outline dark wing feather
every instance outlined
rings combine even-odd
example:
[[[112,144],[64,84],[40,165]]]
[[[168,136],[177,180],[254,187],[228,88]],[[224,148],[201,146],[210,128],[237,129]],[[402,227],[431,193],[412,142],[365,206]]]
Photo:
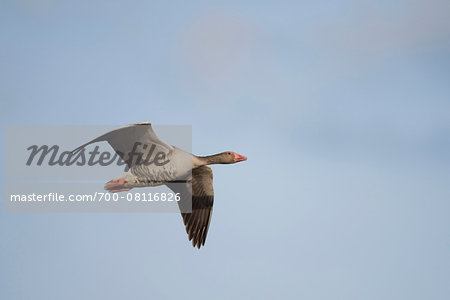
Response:
[[[183,221],[185,225],[189,240],[192,241],[193,246],[199,248],[205,244],[206,239],[211,219],[214,199],[213,186],[213,176],[212,169],[208,166],[203,166],[192,170],[192,179],[183,185],[171,183],[167,184],[174,192],[178,192],[182,194],[179,204]],[[186,196],[190,194],[190,190],[192,190],[192,213],[184,213],[190,208],[186,207],[190,204]]]

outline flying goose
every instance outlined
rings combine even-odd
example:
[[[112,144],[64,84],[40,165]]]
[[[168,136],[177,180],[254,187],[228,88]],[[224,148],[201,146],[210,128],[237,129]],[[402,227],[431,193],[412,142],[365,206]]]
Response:
[[[105,189],[111,192],[127,191],[135,187],[143,187],[160,185],[164,184],[176,193],[180,193],[182,199],[192,196],[192,212],[188,213],[183,212],[189,210],[186,205],[191,205],[191,201],[178,201],[179,206],[188,237],[194,247],[199,248],[205,244],[211,218],[214,198],[213,185],[213,170],[207,165],[216,164],[231,164],[246,160],[247,157],[228,151],[213,155],[201,157],[184,151],[174,146],[169,145],[160,139],[153,130],[150,122],[143,122],[122,127],[107,133],[79,147],[72,152],[75,153],[90,144],[102,141],[108,142],[127,165],[128,169],[121,177],[110,181],[105,184]]]

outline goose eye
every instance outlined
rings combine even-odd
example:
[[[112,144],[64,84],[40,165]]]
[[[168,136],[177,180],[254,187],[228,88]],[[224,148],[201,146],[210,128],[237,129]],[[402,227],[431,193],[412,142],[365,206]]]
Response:
[[[229,155],[231,155],[231,152],[226,153]]]

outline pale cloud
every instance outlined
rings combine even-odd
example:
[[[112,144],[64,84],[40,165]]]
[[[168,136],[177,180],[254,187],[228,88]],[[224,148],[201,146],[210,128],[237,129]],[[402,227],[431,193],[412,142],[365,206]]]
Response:
[[[191,90],[200,89],[207,95],[216,91],[226,91],[239,81],[239,75],[248,64],[251,59],[251,49],[254,38],[253,25],[246,19],[231,11],[219,9],[215,9],[198,15],[179,32],[173,53],[174,71],[184,89]]]
[[[410,1],[404,5],[384,4],[360,4],[347,15],[329,22],[322,27],[324,35],[319,39],[322,51],[336,51],[343,56],[349,56],[353,59],[360,59],[368,62],[391,55],[396,55],[400,52],[404,54],[419,48],[445,50],[449,50],[448,43],[450,39],[450,23],[448,19],[450,12],[450,2],[441,0],[433,0],[431,1]],[[317,32],[311,33],[312,40]]]
[[[44,15],[52,11],[57,5],[57,1],[55,0],[38,0],[40,1],[32,0],[15,0],[10,3],[17,9],[22,12],[27,14],[36,15]]]

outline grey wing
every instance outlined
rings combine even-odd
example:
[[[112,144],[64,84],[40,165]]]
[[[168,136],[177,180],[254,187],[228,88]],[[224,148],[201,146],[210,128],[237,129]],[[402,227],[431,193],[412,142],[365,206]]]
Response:
[[[173,191],[181,193],[181,200],[179,204],[183,220],[189,240],[192,241],[193,246],[199,248],[205,244],[206,239],[211,219],[214,199],[213,184],[213,176],[212,169],[208,166],[203,166],[192,170],[192,178],[186,185],[178,184],[167,184]],[[190,194],[192,192],[192,213],[184,213],[187,209],[187,205],[191,203],[186,199]]]
[[[145,158],[148,153],[153,149],[153,153],[165,153],[167,158],[172,152],[174,148],[161,140],[154,132],[149,122],[143,122],[145,123],[132,124],[109,132],[79,147],[71,152],[76,153],[88,145],[96,142],[105,141],[109,143],[113,148],[114,150],[128,165],[130,167],[139,163],[137,156],[135,156],[130,160],[129,154],[134,150],[139,153]]]

